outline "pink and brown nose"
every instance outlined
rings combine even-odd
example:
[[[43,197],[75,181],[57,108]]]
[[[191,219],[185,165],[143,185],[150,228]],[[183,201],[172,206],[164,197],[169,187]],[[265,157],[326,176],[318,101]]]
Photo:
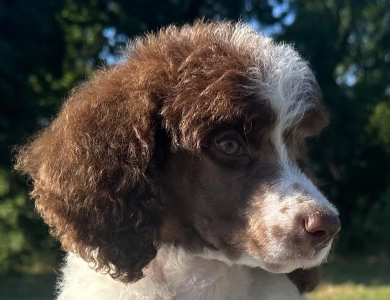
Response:
[[[341,226],[339,218],[335,215],[323,214],[323,215],[317,212],[308,215],[304,219],[304,228],[306,232],[311,240],[312,245],[317,248],[321,248],[326,247],[333,236],[340,230]]]

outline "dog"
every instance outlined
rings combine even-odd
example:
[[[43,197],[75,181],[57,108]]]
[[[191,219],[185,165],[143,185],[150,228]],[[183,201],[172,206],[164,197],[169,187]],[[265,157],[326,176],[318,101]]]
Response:
[[[304,293],[311,291],[317,283],[317,268],[327,257],[334,237],[340,228],[337,209],[324,197],[307,174],[305,139],[317,136],[328,123],[328,114],[322,103],[321,91],[309,66],[290,45],[278,44],[243,23],[197,21],[192,25],[172,26],[134,40],[126,50],[126,62],[102,69],[89,81],[74,89],[53,122],[18,151],[16,169],[30,177],[33,183],[32,197],[35,201],[37,210],[68,253],[58,288],[58,300],[167,299],[234,299],[290,300],[305,299]]]

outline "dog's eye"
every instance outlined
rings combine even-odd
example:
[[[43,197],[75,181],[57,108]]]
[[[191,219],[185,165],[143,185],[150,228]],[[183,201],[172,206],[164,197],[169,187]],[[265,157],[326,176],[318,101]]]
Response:
[[[220,141],[216,141],[216,146],[219,151],[227,155],[234,156],[240,155],[244,153],[242,145],[235,139],[233,138],[227,138],[229,139],[224,139]]]

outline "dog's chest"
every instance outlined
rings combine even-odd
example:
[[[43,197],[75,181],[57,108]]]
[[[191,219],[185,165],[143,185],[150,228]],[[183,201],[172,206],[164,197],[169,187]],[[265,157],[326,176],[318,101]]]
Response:
[[[183,256],[159,255],[146,271],[145,277],[135,283],[129,285],[113,280],[110,276],[95,272],[80,258],[71,254],[67,258],[67,262],[63,270],[64,275],[58,285],[60,291],[57,300],[73,300],[77,299],[90,300],[214,300],[301,300],[306,299],[299,294],[293,283],[283,274],[272,274],[258,268],[254,269],[245,266],[235,265],[230,266],[216,260],[193,259],[189,260]]]

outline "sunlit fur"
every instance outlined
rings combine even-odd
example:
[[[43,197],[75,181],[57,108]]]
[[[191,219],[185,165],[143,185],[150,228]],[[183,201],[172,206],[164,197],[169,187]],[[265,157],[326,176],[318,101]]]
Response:
[[[170,26],[156,33],[135,39],[126,50],[127,59],[119,65],[101,70],[89,81],[79,86],[72,92],[55,120],[19,151],[16,168],[33,179],[32,195],[38,211],[68,253],[58,287],[58,300],[131,300],[135,299],[166,300],[239,300],[300,300],[318,284],[317,267],[325,260],[330,250],[332,239],[325,246],[316,248],[303,223],[310,215],[335,216],[339,214],[308,177],[300,162],[305,156],[305,138],[316,136],[327,125],[328,119],[315,78],[307,63],[288,45],[278,44],[242,23],[200,21],[181,27]],[[237,137],[245,149],[241,157],[228,157],[215,148],[216,138]]]

